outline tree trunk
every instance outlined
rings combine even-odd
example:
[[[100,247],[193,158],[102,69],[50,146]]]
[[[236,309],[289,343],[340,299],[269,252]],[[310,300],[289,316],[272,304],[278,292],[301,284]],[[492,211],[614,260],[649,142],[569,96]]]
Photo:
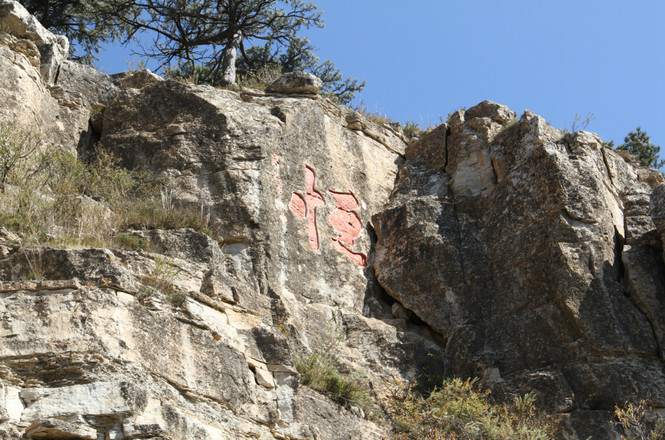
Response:
[[[242,33],[239,31],[234,35],[232,40],[228,42],[222,53],[223,58],[222,63],[222,85],[227,86],[236,83],[236,62],[238,49],[242,40]]]

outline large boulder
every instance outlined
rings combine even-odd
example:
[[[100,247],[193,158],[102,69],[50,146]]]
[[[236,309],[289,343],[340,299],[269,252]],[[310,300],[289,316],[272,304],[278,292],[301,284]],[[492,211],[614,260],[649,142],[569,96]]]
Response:
[[[311,94],[315,95],[321,92],[322,84],[322,80],[310,73],[306,72],[291,72],[282,75],[272,82],[266,87],[265,91],[269,93],[290,94]]]
[[[542,118],[527,111],[518,122],[506,107],[485,101],[474,108],[451,115],[448,125],[431,132],[407,149],[406,160],[387,208],[372,218],[378,237],[374,266],[379,283],[407,309],[438,331],[446,341],[446,374],[482,378],[499,396],[535,390],[542,405],[552,411],[564,413],[572,431],[588,431],[589,411],[599,411],[608,430],[614,405],[647,397],[659,406],[665,405],[665,379],[662,348],[665,341],[665,269],[655,228],[649,216],[649,197],[653,186],[663,183],[657,172],[635,168],[613,151],[604,147],[596,135],[582,131],[568,136],[549,126]]]

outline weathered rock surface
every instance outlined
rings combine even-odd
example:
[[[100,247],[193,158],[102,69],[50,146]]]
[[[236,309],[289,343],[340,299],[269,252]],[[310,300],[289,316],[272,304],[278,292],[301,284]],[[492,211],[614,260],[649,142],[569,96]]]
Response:
[[[220,242],[190,230],[128,232],[150,243],[150,252],[87,249],[19,248],[9,232],[4,236],[0,264],[0,299],[6,343],[0,355],[0,378],[4,392],[0,401],[0,432],[4,438],[137,438],[172,439],[299,438],[380,439],[387,433],[362,417],[362,411],[346,409],[300,384],[293,360],[320,346],[332,334],[346,335],[336,354],[347,371],[363,371],[378,395],[393,378],[419,376],[423,364],[436,374],[442,350],[425,328],[392,316],[367,264],[373,243],[368,218],[381,210],[392,189],[406,144],[396,131],[367,122],[352,130],[346,119],[352,112],[317,98],[282,98],[244,94],[165,81],[146,72],[111,77],[63,60],[55,83],[48,86],[39,70],[40,54],[34,50],[25,54],[16,49],[34,44],[20,36],[5,34],[7,61],[0,69],[16,74],[1,85],[0,91],[17,103],[4,109],[1,117],[29,128],[38,127],[54,144],[87,154],[96,141],[119,154],[129,166],[152,171],[164,181],[163,195],[171,203],[197,209],[221,235]],[[174,296],[187,299],[180,308],[168,302]],[[370,309],[383,320],[363,316]]]
[[[11,0],[1,0],[0,5],[0,72],[0,99],[4,104],[0,109],[0,120],[9,121],[41,137],[42,143],[71,151],[86,147],[98,138],[89,123],[94,106],[102,106],[118,90],[111,78],[89,67],[76,64],[66,60],[69,44],[65,37],[52,34],[41,26],[18,2]]]
[[[319,94],[322,88],[322,83],[321,79],[310,73],[304,72],[291,72],[282,75],[267,86],[265,91],[269,93],[290,94]]]
[[[665,405],[665,376],[663,372],[663,321],[665,310],[665,269],[654,225],[649,215],[649,197],[654,185],[662,185],[662,177],[654,170],[636,169],[613,151],[603,147],[597,135],[584,132],[564,136],[528,110],[518,122],[507,108],[487,101],[452,116],[447,127],[441,126],[407,149],[406,160],[387,209],[372,218],[378,238],[374,265],[378,280],[394,298],[443,335],[446,341],[446,375],[480,376],[500,394],[523,393],[535,389],[542,404],[554,411],[566,413],[570,429],[589,433],[589,411],[602,411],[605,428],[597,426],[597,433],[609,428],[610,413],[615,405],[647,396],[657,406]]]
[[[3,317],[0,380],[2,384],[0,438],[34,437],[89,439],[105,438],[233,439],[248,435],[254,438],[381,438],[383,431],[367,421],[333,404],[327,398],[299,386],[288,338],[273,326],[270,318],[224,301],[206,301],[193,290],[183,307],[175,308],[159,297],[160,291],[145,298],[145,289],[156,276],[174,289],[184,292],[202,284],[204,273],[216,256],[195,263],[162,255],[100,249],[70,250],[64,249],[17,249],[0,262],[0,292],[0,310]],[[160,240],[173,243],[183,236],[206,242],[184,229]],[[174,271],[157,272],[165,263]],[[393,336],[394,347],[407,346]],[[42,281],[25,280],[38,273]]]
[[[0,228],[0,438],[139,439],[379,439],[388,436],[387,426],[376,426],[357,408],[343,407],[301,384],[294,361],[342,334],[335,353],[343,370],[363,373],[375,397],[384,397],[394,378],[436,383],[442,376],[478,376],[501,398],[534,391],[541,407],[564,416],[564,439],[619,438],[609,422],[614,405],[644,398],[657,407],[665,407],[665,268],[662,241],[665,237],[665,192],[661,175],[603,147],[597,135],[581,132],[565,136],[528,111],[519,119],[506,107],[488,101],[453,115],[449,121],[409,144],[397,131],[317,96],[321,82],[313,78],[284,78],[264,93],[230,91],[163,80],[148,71],[109,76],[61,58],[62,40],[42,28],[16,1],[0,0],[0,47],[0,118],[43,135],[46,143],[86,155],[96,147],[114,151],[128,167],[151,171],[161,182],[162,203],[197,211],[219,235],[219,240],[189,229],[124,232],[147,242],[146,250],[22,248],[16,235]]]
[[[33,42],[37,47],[39,51],[41,59],[39,65],[41,76],[48,85],[53,84],[57,78],[60,65],[67,57],[69,49],[69,42],[66,37],[53,34],[47,30],[32,16],[27,11],[24,7],[17,2],[12,0],[0,0],[0,29],[3,29],[5,33],[10,34],[22,39]]]
[[[367,260],[372,244],[367,226],[370,216],[381,209],[392,189],[401,157],[395,151],[404,151],[404,142],[387,129],[382,132],[389,148],[360,132],[346,129],[344,111],[322,100],[298,98],[247,97],[241,94],[205,86],[195,87],[172,81],[152,83],[140,90],[126,89],[106,110],[101,144],[124,159],[125,164],[154,172],[178,190],[173,194],[175,203],[188,206],[210,217],[211,226],[222,235],[222,250],[229,258],[228,270],[253,291],[269,298],[271,290],[287,308],[289,303],[312,302],[362,313],[368,276]]]

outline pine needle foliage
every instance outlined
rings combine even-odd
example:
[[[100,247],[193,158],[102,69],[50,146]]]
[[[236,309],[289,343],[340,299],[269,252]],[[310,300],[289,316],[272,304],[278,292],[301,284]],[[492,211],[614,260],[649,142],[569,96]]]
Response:
[[[660,151],[660,146],[652,144],[650,138],[645,131],[642,131],[641,127],[637,127],[635,131],[631,131],[624,139],[624,143],[615,149],[622,151],[626,151],[633,155],[641,166],[659,169],[665,165],[665,160],[659,159],[658,155]]]

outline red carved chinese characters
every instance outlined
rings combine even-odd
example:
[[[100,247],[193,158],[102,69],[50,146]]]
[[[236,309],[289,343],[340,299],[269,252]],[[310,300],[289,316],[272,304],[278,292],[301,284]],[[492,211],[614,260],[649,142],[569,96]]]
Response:
[[[308,219],[309,231],[309,243],[314,251],[319,251],[319,245],[318,232],[316,222],[316,207],[325,204],[322,196],[315,188],[315,172],[310,168],[306,166],[306,199],[297,193],[293,193],[291,200],[289,204],[289,209],[299,217]]]
[[[359,265],[363,267],[367,266],[367,259],[364,254],[353,252],[354,241],[360,236],[362,229],[362,223],[358,214],[354,211],[359,208],[357,200],[352,193],[328,191],[338,205],[329,216],[329,222],[338,233],[332,240],[337,249]],[[306,187],[305,197],[298,193],[293,192],[289,205],[289,210],[301,218],[307,219],[309,230],[309,243],[314,251],[319,251],[319,241],[316,217],[316,206],[326,205],[323,197],[315,188],[315,173],[310,167],[306,167],[305,175]]]
[[[329,217],[330,224],[339,232],[337,237],[332,239],[338,249],[348,256],[352,260],[361,266],[367,266],[367,260],[365,255],[360,253],[356,253],[351,250],[354,244],[354,240],[359,237],[362,229],[362,224],[360,218],[354,211],[359,208],[356,197],[351,193],[338,193],[330,190],[329,192],[338,204]]]

